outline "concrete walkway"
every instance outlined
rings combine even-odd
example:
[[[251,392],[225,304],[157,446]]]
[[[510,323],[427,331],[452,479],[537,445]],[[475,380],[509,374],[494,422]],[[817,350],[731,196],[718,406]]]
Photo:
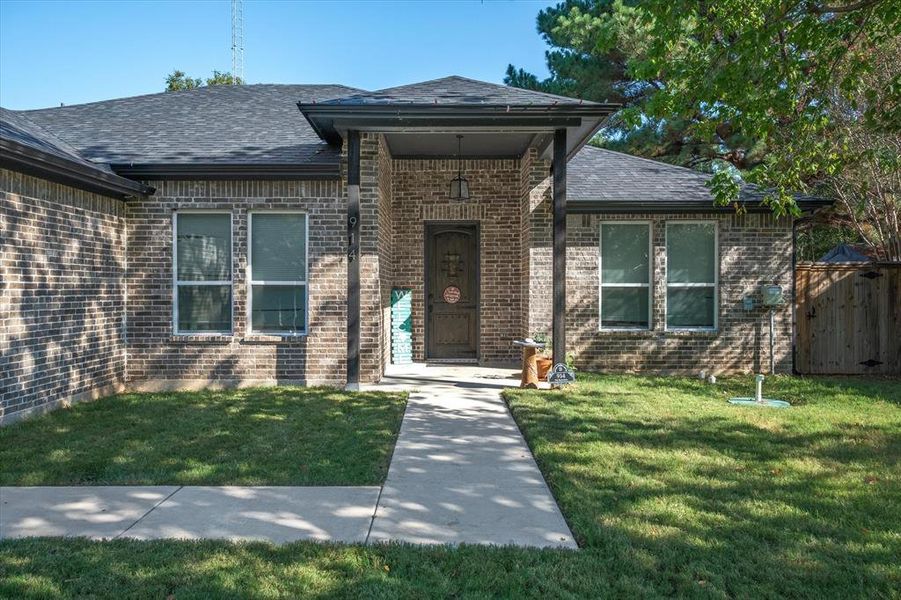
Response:
[[[380,487],[276,487],[75,486],[71,487],[0,487],[0,538],[16,538],[38,536],[79,536],[101,539],[124,537],[143,539],[172,538],[195,539],[209,538],[282,542],[313,540],[363,543],[367,539]]]
[[[416,364],[391,368],[378,389],[401,388],[411,390],[409,400],[394,454],[378,505],[369,541],[402,541],[431,544],[460,543],[576,547],[573,537],[522,436],[500,395],[502,388],[518,384],[518,373],[510,370]]]
[[[468,367],[412,365],[392,368],[382,383],[369,389],[411,391],[397,444],[384,487],[222,487],[160,486],[0,487],[0,539],[39,536],[83,536],[98,539],[125,537],[141,539],[172,538],[288,541],[323,540],[357,543],[397,541],[430,544],[507,544],[576,548],[576,544],[519,431],[500,396],[501,389],[516,384],[514,371]]]

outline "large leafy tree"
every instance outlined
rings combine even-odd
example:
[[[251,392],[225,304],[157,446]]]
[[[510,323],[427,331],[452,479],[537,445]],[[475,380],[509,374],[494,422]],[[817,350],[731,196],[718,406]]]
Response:
[[[669,115],[663,117],[651,114],[643,109],[648,100],[667,84],[658,72],[647,77],[638,75],[631,66],[646,61],[651,47],[653,23],[646,8],[638,2],[621,0],[568,0],[540,12],[537,19],[538,31],[551,47],[545,54],[551,76],[543,80],[513,65],[508,66],[505,81],[508,85],[593,100],[620,103],[625,109],[610,119],[601,136],[592,142],[609,148],[706,170],[714,159],[725,160],[742,169],[755,165],[763,156],[761,144],[734,131],[723,129],[704,137],[691,134],[692,117]]]
[[[817,191],[823,182],[843,172],[856,160],[855,153],[842,150],[853,140],[840,131],[840,121],[850,118],[856,126],[874,132],[901,132],[897,105],[901,84],[896,63],[887,77],[873,77],[876,62],[873,57],[887,46],[898,42],[901,5],[890,0],[863,0],[831,4],[816,0],[719,0],[710,3],[693,0],[653,0],[645,4],[652,41],[645,58],[629,64],[637,77],[662,77],[667,83],[643,105],[650,114],[693,118],[692,133],[704,137],[724,128],[766,142],[766,159],[746,173],[747,178],[772,190],[767,200],[777,213],[796,210],[791,191]],[[738,189],[729,170],[720,170],[714,190],[720,202],[735,200]],[[888,95],[881,87],[886,82],[890,88]]]
[[[223,85],[240,85],[245,83],[240,77],[233,78],[231,73],[214,70],[212,76],[206,79],[205,81],[200,78],[193,78],[189,76],[184,72],[179,70],[175,70],[166,77],[166,91],[168,92],[199,88],[204,86]]]
[[[570,85],[569,90],[590,89],[567,82],[568,72],[552,60],[556,52],[577,57],[576,64],[585,65],[622,52],[623,77],[610,83],[615,89],[640,89],[638,96],[625,96],[625,107],[618,117],[627,134],[613,132],[606,143],[631,142],[636,153],[646,153],[640,142],[644,137],[670,155],[683,156],[687,147],[692,156],[714,159],[713,193],[721,204],[736,201],[742,178],[772,190],[766,201],[777,214],[797,211],[791,192],[830,194],[840,200],[841,217],[885,258],[901,259],[898,250],[898,140],[901,135],[901,83],[897,53],[901,4],[895,0],[650,0],[635,4],[584,0],[563,3],[542,13],[538,23],[547,40],[561,49],[547,53],[553,77],[539,85]],[[512,68],[507,75],[511,83],[527,83],[527,75]]]
[[[540,11],[537,20],[538,31],[551,48],[545,54],[550,77],[540,80],[534,75],[512,65],[508,65],[505,82],[512,86],[598,101],[605,101],[631,105],[642,99],[647,90],[657,87],[657,81],[636,81],[628,71],[629,61],[636,55],[641,55],[646,47],[648,27],[641,17],[641,11],[633,6],[634,2],[623,3],[610,0],[567,0],[557,5]]]
[[[214,70],[212,76],[206,79],[206,85],[210,86],[217,85],[243,85],[244,81],[239,77],[233,77],[230,72],[221,72],[217,70]]]
[[[829,164],[831,168],[819,187],[822,192],[831,194],[836,200],[834,209],[825,213],[821,219],[832,230],[849,230],[881,260],[901,261],[901,207],[898,197],[901,192],[901,121],[898,74],[901,63],[901,40],[895,39],[876,49],[859,92],[848,97],[837,90],[832,99],[832,123],[825,136],[830,155]]]

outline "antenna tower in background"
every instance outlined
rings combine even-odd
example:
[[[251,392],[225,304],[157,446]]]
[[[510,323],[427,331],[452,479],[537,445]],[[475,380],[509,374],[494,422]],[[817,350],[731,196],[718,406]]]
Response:
[[[244,71],[244,4],[243,0],[231,0],[231,6],[232,56],[232,84],[244,81],[245,74]]]

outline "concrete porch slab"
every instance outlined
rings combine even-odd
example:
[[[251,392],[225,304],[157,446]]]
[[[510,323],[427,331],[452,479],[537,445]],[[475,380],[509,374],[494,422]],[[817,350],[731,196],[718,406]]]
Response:
[[[175,486],[107,486],[103,487],[69,486],[63,487],[0,487],[0,538],[17,538],[39,536],[80,536],[98,539],[114,538],[122,533],[179,488]]]
[[[366,542],[380,487],[186,487],[181,489],[125,533],[124,537],[143,539],[173,538],[192,539],[263,540],[279,543],[303,540],[334,541],[361,543]]]

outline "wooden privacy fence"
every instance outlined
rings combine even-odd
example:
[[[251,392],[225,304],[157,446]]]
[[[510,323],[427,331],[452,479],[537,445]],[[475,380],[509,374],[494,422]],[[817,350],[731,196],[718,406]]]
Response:
[[[806,374],[860,374],[901,375],[901,263],[865,263],[831,264],[803,263],[796,267],[796,348],[795,363],[797,371]]]

